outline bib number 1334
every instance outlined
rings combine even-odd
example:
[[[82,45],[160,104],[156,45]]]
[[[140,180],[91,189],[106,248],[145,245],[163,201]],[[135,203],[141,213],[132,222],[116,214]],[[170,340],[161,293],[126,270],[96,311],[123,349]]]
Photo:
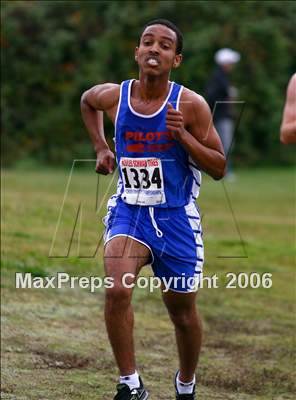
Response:
[[[152,205],[161,204],[165,202],[165,198],[163,176],[161,160],[154,158],[126,158],[122,157],[120,160],[120,165],[124,187],[124,191],[121,197],[127,204]]]

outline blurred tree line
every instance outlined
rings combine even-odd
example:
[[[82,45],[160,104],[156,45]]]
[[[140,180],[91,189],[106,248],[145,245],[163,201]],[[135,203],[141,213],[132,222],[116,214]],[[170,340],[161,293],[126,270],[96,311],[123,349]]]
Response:
[[[2,102],[2,135],[3,165],[8,166],[26,158],[57,165],[70,162],[75,158],[93,157],[92,147],[80,117],[80,97],[82,92],[95,84],[108,81],[118,82],[138,75],[133,53],[143,26],[150,19],[166,18],[176,23],[184,34],[184,60],[180,69],[173,72],[172,79],[181,83],[202,94],[214,64],[213,57],[216,50],[222,47],[230,47],[241,52],[242,58],[232,79],[239,90],[239,99],[246,102],[235,141],[234,158],[237,164],[248,165],[261,163],[272,164],[285,164],[293,161],[292,149],[279,144],[279,130],[288,80],[296,68],[296,38],[295,31],[296,3],[291,1],[120,1],[1,1]],[[106,122],[109,143],[112,143],[113,131],[111,124]]]

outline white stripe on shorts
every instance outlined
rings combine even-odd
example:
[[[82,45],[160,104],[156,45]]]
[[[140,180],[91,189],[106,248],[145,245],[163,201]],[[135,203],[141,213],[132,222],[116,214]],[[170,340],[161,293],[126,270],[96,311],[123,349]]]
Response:
[[[201,234],[201,222],[198,210],[197,210],[194,202],[191,202],[185,206],[185,210],[188,217],[188,220],[193,231],[194,236],[195,238],[196,248],[197,262],[195,267],[195,271],[198,272],[202,271],[203,267],[203,263],[204,257],[204,253],[203,242]]]

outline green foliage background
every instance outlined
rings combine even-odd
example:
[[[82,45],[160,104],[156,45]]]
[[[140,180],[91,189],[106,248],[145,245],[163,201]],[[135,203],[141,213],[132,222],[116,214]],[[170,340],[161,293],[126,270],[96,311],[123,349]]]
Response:
[[[293,161],[292,148],[279,145],[279,129],[287,84],[291,75],[296,69],[296,3],[292,1],[62,1],[3,1],[1,5],[2,105],[3,164],[8,166],[28,158],[57,165],[71,162],[72,158],[93,157],[92,149],[80,116],[79,103],[82,92],[95,84],[108,81],[117,82],[137,76],[137,66],[134,61],[133,53],[144,23],[155,18],[167,18],[177,24],[183,32],[185,44],[183,65],[171,78],[202,94],[213,65],[213,54],[220,47],[231,47],[241,52],[242,59],[234,75],[234,83],[239,89],[239,99],[246,102],[236,137],[234,156],[236,164],[248,165],[261,163],[270,164],[285,164]],[[107,123],[108,140],[112,143],[113,129],[111,124]]]

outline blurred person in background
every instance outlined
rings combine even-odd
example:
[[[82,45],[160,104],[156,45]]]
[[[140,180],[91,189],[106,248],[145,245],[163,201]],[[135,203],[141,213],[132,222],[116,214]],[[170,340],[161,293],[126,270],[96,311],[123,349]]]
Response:
[[[296,73],[294,73],[290,80],[288,85],[286,99],[281,126],[280,135],[280,139],[283,144],[291,144],[296,143]]]
[[[236,88],[231,85],[230,78],[230,74],[240,59],[240,53],[228,48],[224,48],[217,51],[214,58],[217,65],[212,74],[207,84],[205,96],[213,114],[213,120],[217,131],[220,136],[228,162],[227,163],[227,179],[233,179],[234,177],[230,160],[229,154],[233,138],[234,128],[234,119],[233,110],[231,102],[237,98],[238,92]]]

